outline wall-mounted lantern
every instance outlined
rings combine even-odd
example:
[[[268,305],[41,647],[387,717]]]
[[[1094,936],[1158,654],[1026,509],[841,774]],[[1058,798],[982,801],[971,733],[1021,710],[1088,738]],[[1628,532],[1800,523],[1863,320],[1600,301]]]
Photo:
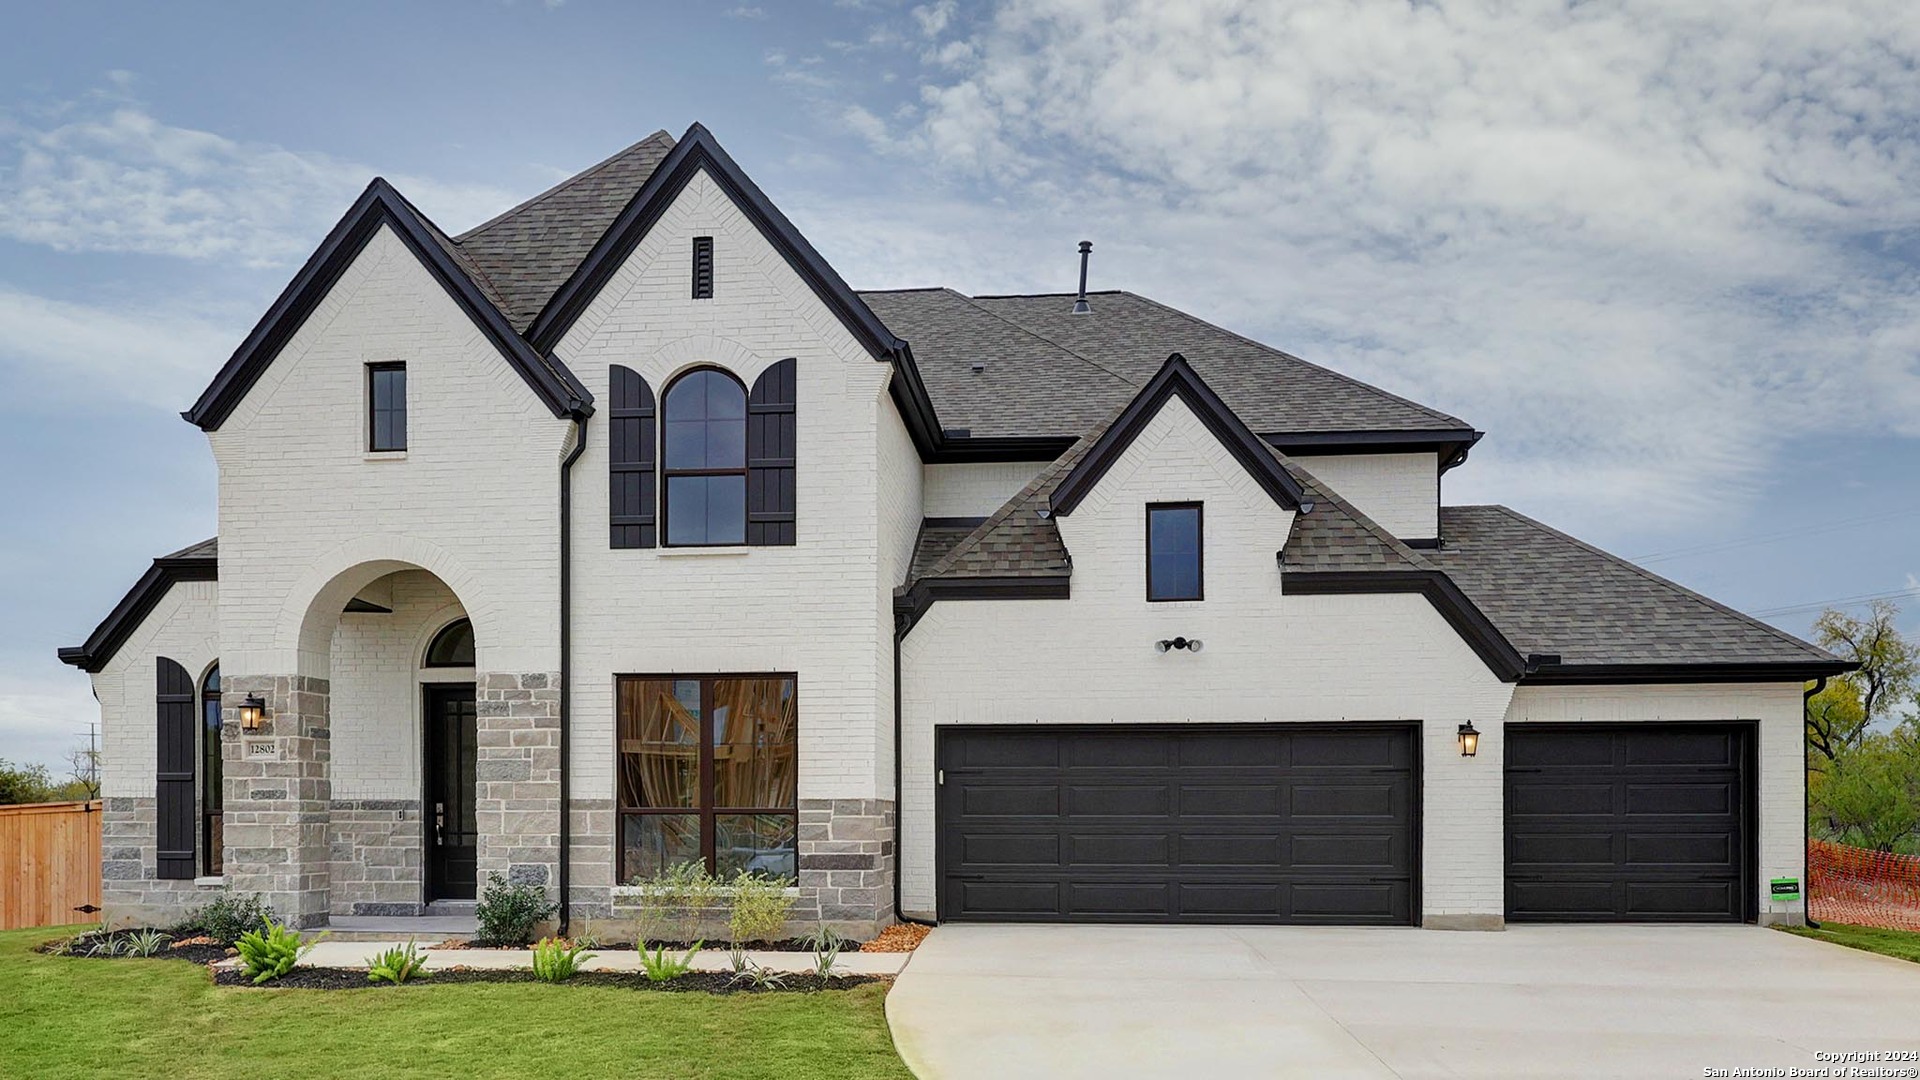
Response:
[[[1462,757],[1474,757],[1477,753],[1479,734],[1470,721],[1458,725],[1457,735]]]
[[[1183,636],[1170,639],[1163,639],[1155,643],[1156,652],[1165,653],[1171,650],[1184,650],[1196,653],[1202,651],[1202,642],[1198,639],[1188,639]]]
[[[250,694],[240,704],[238,712],[242,730],[249,732],[258,732],[267,716],[266,702],[257,695]]]

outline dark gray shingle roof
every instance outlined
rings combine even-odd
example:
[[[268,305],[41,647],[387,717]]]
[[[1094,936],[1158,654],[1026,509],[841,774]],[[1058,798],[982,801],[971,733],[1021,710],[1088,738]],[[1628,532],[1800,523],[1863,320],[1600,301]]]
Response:
[[[663,129],[520,205],[457,237],[455,242],[468,261],[489,280],[481,286],[499,297],[499,306],[517,331],[524,332],[555,292],[563,285],[674,145],[674,139]]]
[[[1835,660],[1828,652],[1502,506],[1449,506],[1441,509],[1443,548],[1423,555],[1451,578],[1520,653],[1558,653],[1565,665],[1799,663]]]
[[[974,436],[1079,436],[1086,418],[1101,415],[1125,402],[1156,373],[1172,352],[1180,352],[1251,429],[1262,434],[1349,431],[1466,431],[1467,423],[1259,343],[1128,291],[1090,294],[1094,314],[1073,317],[1071,295],[967,297],[946,288],[861,293],[870,306],[895,334],[909,341],[944,428],[968,428]],[[975,377],[968,368],[973,359],[986,360],[987,372]],[[1025,376],[989,379],[1000,366]],[[1068,401],[1053,391],[1064,383]]]
[[[1291,572],[1392,570],[1426,570],[1432,567],[1418,554],[1305,470],[1298,462],[1276,453],[1284,466],[1294,475],[1315,505],[1311,513],[1296,514],[1288,540],[1282,552],[1282,569]]]

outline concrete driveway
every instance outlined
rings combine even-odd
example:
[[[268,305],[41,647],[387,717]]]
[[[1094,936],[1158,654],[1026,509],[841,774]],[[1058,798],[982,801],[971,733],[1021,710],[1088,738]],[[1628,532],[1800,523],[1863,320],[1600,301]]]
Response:
[[[1755,927],[1517,927],[1498,934],[1413,929],[981,926],[938,927],[914,955],[886,1000],[888,1017],[899,1052],[923,1080],[1029,1077],[1181,1077],[1185,1080],[1237,1080],[1244,1077],[1702,1077],[1711,1069],[1819,1066],[1815,1051],[1920,1050],[1920,966]]]

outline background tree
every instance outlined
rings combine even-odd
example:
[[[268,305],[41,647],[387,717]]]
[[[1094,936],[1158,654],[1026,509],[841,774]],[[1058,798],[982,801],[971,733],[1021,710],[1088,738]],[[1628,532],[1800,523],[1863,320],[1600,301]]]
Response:
[[[16,764],[0,758],[0,804],[19,804],[60,801],[46,768],[42,765],[27,763]]]
[[[99,778],[100,752],[90,739],[88,745],[76,747],[68,752],[66,758],[69,768],[69,780],[63,787],[70,797],[77,800],[91,800],[99,798],[100,787]]]
[[[1830,680],[1825,690],[1810,701],[1806,716],[1808,747],[1830,764],[1858,744],[1873,723],[1890,715],[1894,707],[1911,703],[1920,674],[1920,648],[1905,639],[1896,627],[1900,608],[1890,600],[1874,601],[1863,618],[1830,608],[1820,615],[1813,627],[1816,642],[1836,655],[1861,665],[1857,670]]]

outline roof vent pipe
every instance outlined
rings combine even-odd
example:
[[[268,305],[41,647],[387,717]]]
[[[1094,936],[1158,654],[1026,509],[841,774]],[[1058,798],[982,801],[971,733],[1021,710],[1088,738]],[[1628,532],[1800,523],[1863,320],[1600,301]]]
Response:
[[[1093,243],[1084,240],[1079,243],[1080,265],[1079,288],[1077,298],[1072,310],[1073,315],[1087,315],[1093,313],[1087,298],[1087,280],[1089,256]]]

